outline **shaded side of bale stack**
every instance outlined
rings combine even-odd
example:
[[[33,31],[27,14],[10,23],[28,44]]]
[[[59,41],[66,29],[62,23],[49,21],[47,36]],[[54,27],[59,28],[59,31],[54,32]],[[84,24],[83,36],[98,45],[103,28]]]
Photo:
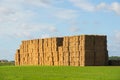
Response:
[[[80,59],[81,64],[79,65],[84,66],[91,66],[95,65],[96,66],[100,66],[107,65],[108,61],[108,56],[107,45],[106,36],[91,35],[81,35],[80,38],[80,47],[81,51],[80,49],[81,57],[81,61]]]
[[[97,66],[104,65],[108,65],[108,57],[107,44],[107,37],[106,36],[102,36],[98,35],[96,36],[95,37],[95,65]]]

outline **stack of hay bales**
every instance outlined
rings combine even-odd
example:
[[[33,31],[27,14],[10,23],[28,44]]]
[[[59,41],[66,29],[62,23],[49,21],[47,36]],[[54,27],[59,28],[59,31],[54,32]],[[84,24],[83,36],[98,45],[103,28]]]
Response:
[[[53,65],[58,66],[59,64],[59,58],[60,60],[59,54],[59,50],[60,52],[59,47],[61,47],[63,44],[63,38],[52,38],[52,49],[53,61]],[[62,52],[62,51],[61,50],[61,52]]]
[[[67,36],[63,38],[63,42],[62,51],[62,57],[63,61],[62,59],[62,64],[63,66],[67,66],[70,65],[70,60],[69,56],[70,58],[69,45],[69,36],[68,38]]]
[[[28,40],[28,47],[27,45],[28,49],[28,65],[34,65],[34,62],[33,64],[34,61],[33,62],[34,58],[35,56],[33,50],[34,47],[33,40]],[[21,49],[20,48],[20,50],[21,50]]]
[[[52,56],[53,60],[53,65],[57,66],[58,64],[58,43],[57,45],[58,38],[52,38],[52,54],[53,58]]]
[[[79,37],[81,36],[72,36],[70,37],[69,38],[69,46],[70,60],[70,66],[80,66],[80,52],[79,48],[80,44]]]
[[[43,51],[44,47],[44,43],[43,45],[44,39],[39,39],[39,43],[38,46],[39,44],[38,56],[38,61],[39,65],[44,65],[44,49]]]
[[[58,48],[58,55],[59,53],[58,57],[59,55],[58,60],[59,60],[58,63],[59,66],[63,66],[64,64],[63,65],[64,58],[63,51],[63,47],[61,46],[59,47]]]
[[[19,54],[18,52],[19,56],[20,59],[18,60],[20,60],[19,63],[19,65],[38,65],[38,40],[37,39],[35,40],[22,41],[22,44],[20,45]]]
[[[57,65],[55,66],[59,65],[59,58],[58,47],[61,46],[62,46],[62,40],[64,39],[60,38],[47,38],[45,39],[39,39],[39,60],[40,64],[38,65]]]
[[[32,51],[32,53],[33,57],[32,55],[33,59],[33,63],[32,61],[33,65],[38,65],[38,56],[39,46],[38,48],[39,41],[40,40],[36,39],[32,41],[32,47],[31,45],[32,48],[33,53]]]
[[[48,47],[48,39],[46,39],[48,38],[44,39],[43,44],[44,45],[43,48],[44,57],[43,55],[44,61],[44,65],[48,65],[49,63],[50,52],[47,50],[49,50]]]
[[[22,44],[20,45],[20,49],[18,49],[15,55],[15,65],[38,65],[45,66],[43,65],[50,66],[85,66],[102,65],[106,65],[107,63],[108,58],[107,45],[106,36],[90,35],[82,35],[78,36],[68,36],[61,38],[63,37],[57,38],[52,38],[38,39],[22,41]]]

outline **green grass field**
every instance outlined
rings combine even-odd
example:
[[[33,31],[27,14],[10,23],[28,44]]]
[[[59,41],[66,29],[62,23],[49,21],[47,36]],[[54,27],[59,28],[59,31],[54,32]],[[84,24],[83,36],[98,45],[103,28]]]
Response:
[[[10,66],[1,66],[0,69],[0,80],[120,80],[120,67],[113,67],[115,66],[110,67],[106,66],[107,67],[64,67],[66,66],[62,67],[57,67],[43,66],[39,67],[41,66],[24,66],[20,67]]]

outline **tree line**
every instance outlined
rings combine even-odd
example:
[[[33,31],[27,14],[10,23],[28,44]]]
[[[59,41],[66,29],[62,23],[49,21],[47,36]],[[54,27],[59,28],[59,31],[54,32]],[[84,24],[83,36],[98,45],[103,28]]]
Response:
[[[111,56],[110,55],[109,60],[120,60],[120,56]]]

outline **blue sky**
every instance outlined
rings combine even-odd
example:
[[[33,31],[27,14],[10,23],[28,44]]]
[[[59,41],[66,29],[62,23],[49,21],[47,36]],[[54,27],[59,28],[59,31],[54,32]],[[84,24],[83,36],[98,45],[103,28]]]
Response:
[[[107,35],[108,41],[108,47],[109,55],[112,56],[120,56],[120,6],[120,0],[0,0],[0,50],[0,59],[3,59],[14,60],[14,55],[22,40],[26,40],[30,39],[39,38],[64,36],[76,35],[85,34],[92,34]]]

